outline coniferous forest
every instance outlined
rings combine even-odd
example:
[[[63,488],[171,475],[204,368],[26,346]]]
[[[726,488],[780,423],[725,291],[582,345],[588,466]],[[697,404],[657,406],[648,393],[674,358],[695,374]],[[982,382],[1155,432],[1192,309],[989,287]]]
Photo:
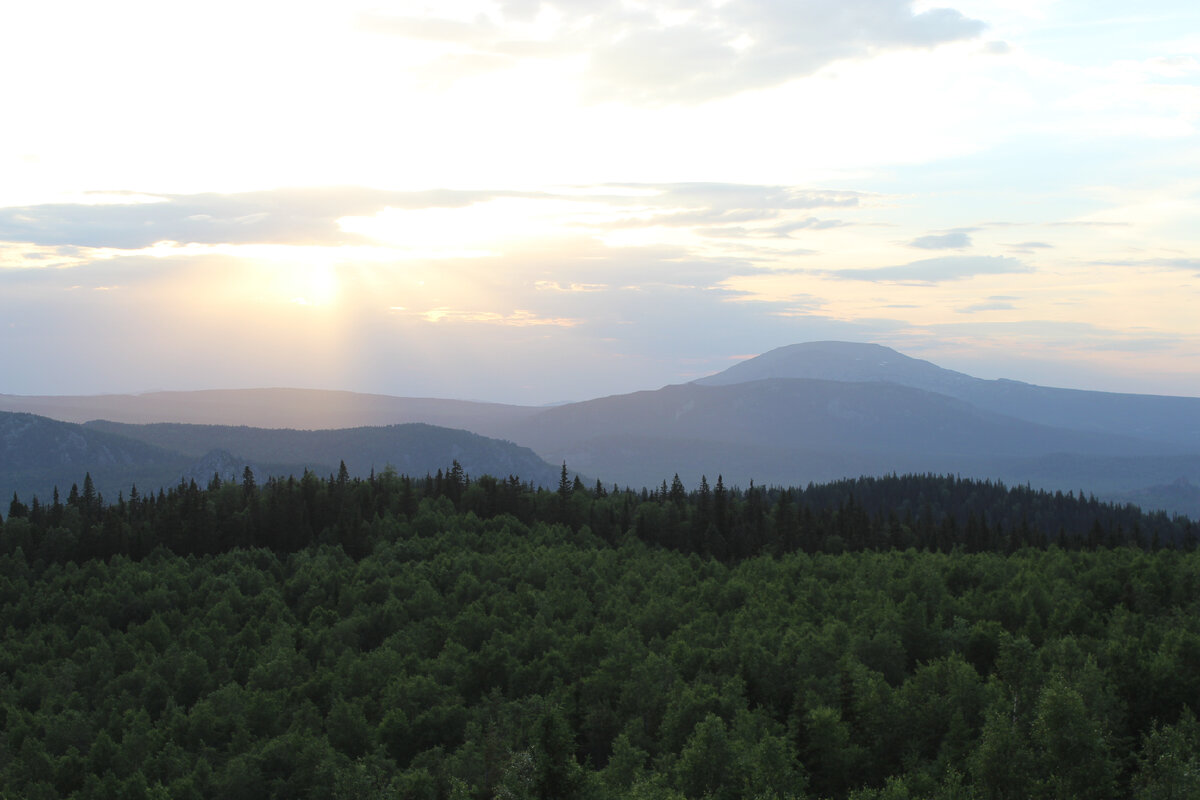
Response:
[[[804,488],[684,486],[677,479],[640,491],[570,480],[565,465],[557,489],[465,473],[457,464],[432,476],[316,477],[184,484],[154,493],[100,497],[88,476],[64,498],[12,500],[0,528],[0,796],[30,798],[851,798],[855,799],[1189,798],[1200,797],[1200,561],[1196,523],[1082,497],[930,475],[862,479]]]

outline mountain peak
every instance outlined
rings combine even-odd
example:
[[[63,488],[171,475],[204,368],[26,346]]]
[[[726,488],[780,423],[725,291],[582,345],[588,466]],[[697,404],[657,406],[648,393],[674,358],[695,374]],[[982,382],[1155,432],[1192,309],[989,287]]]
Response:
[[[952,386],[977,380],[967,375],[938,367],[932,363],[904,355],[891,348],[879,344],[838,341],[816,341],[783,346],[736,364],[720,373],[695,381],[702,385],[725,385],[774,378],[804,378],[851,382],[892,382],[933,391],[946,392]]]
[[[794,352],[818,352],[839,353],[854,356],[881,353],[896,355],[902,355],[890,347],[871,342],[859,342],[836,340],[820,340],[816,341],[803,342],[786,345],[775,348],[761,355]]]

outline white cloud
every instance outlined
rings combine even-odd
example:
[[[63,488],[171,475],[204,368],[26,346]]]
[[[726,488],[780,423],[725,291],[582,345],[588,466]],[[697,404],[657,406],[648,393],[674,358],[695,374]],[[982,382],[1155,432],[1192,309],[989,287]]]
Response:
[[[993,275],[1029,272],[1031,268],[1014,258],[991,256],[946,256],[912,262],[902,265],[868,268],[813,271],[817,274],[844,280],[930,284],[961,280],[980,275]]]
[[[517,309],[507,313],[487,311],[455,309],[444,305],[421,312],[405,312],[431,323],[478,323],[511,327],[536,327],[540,326],[573,327],[581,323],[580,319],[543,317],[526,309]],[[399,307],[391,307],[395,310],[400,311]]]
[[[909,242],[909,246],[921,249],[935,250],[948,249],[961,249],[970,247],[973,243],[970,234],[975,229],[963,228],[940,233],[928,234],[919,237]]]
[[[701,183],[579,187],[569,191],[433,190],[410,192],[383,191],[364,187],[309,187],[229,194],[159,195],[111,194],[101,203],[58,203],[0,208],[0,241],[25,242],[37,245],[142,250],[161,242],[216,245],[283,244],[297,246],[332,246],[378,242],[411,251],[459,253],[470,250],[486,255],[489,244],[511,239],[557,238],[564,227],[608,231],[661,227],[707,229],[711,235],[751,235],[784,236],[801,229],[825,229],[843,224],[835,220],[820,220],[802,213],[817,208],[855,209],[864,197],[861,193],[774,186]],[[757,229],[729,228],[730,223],[765,223]]]
[[[496,353],[527,348],[548,364],[620,353],[647,367],[636,379],[615,368],[605,378],[635,389],[700,351],[748,353],[804,338],[858,338],[910,328],[1024,318],[1065,325],[1025,329],[981,327],[979,337],[1066,350],[1079,325],[1101,318],[1130,338],[1197,340],[1196,277],[1200,110],[1195,9],[1170,2],[1117,19],[1107,6],[1034,0],[658,1],[416,0],[178,4],[115,0],[102,6],[10,3],[0,8],[0,30],[12,31],[0,53],[7,103],[22,115],[0,132],[0,319],[24,325],[23,338],[4,341],[3,373],[33,382],[55,358],[60,374],[100,388],[113,352],[144,361],[151,383],[194,380],[170,359],[206,346],[231,352],[236,330],[266,342],[252,362],[224,367],[214,354],[207,384],[230,384],[223,374],[283,383],[319,362],[338,384],[337,364],[363,359],[357,380],[370,382],[381,364],[406,365],[428,350],[429,369],[462,359],[488,375],[475,397],[506,381]],[[909,245],[948,255],[969,245],[980,259],[913,261]],[[272,347],[293,372],[256,373]],[[287,347],[325,353],[308,364]],[[614,386],[575,372],[577,385]],[[523,383],[539,379],[532,356]],[[419,315],[442,309],[439,326]],[[65,333],[36,332],[59,320]]]
[[[838,60],[873,56],[888,50],[931,47],[980,35],[986,25],[948,8],[913,9],[911,0],[841,0],[836,5],[780,3],[763,0],[683,5],[665,2],[636,5],[595,1],[587,3],[543,2],[554,25],[539,32],[529,30],[530,4],[503,4],[495,16],[481,15],[470,20],[367,14],[359,22],[364,29],[413,39],[449,42],[473,57],[508,58],[513,54],[551,56],[587,54],[580,84],[585,97],[593,101],[615,100],[637,104],[695,103],[774,85],[813,73]],[[449,76],[462,74],[459,63],[446,63]]]

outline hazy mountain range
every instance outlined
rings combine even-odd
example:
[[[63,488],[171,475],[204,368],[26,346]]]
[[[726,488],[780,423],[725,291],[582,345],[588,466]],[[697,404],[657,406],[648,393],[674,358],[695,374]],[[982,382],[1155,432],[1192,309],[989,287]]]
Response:
[[[271,476],[301,475],[306,468],[324,476],[336,474],[343,459],[352,475],[363,476],[389,466],[418,478],[445,468],[457,459],[470,475],[518,476],[541,485],[556,484],[560,472],[525,447],[465,431],[416,423],[317,431],[161,423],[142,425],[96,421],[81,425],[26,413],[0,412],[0,493],[6,504],[15,491],[26,503],[34,495],[48,502],[56,486],[64,499],[71,484],[80,484],[85,474],[92,475],[96,488],[110,500],[136,485],[143,493],[191,479],[204,486],[217,474],[221,479],[241,481],[245,467],[249,465],[259,481]]]
[[[872,344],[817,342],[782,347],[695,382],[546,408],[310,390],[276,389],[157,393],[87,397],[0,397],[0,410],[30,412],[66,422],[107,421],[60,429],[64,442],[105,434],[90,447],[113,456],[93,470],[127,477],[147,463],[176,470],[174,481],[199,459],[214,450],[274,472],[309,468],[327,473],[342,459],[356,475],[389,463],[402,472],[425,474],[458,459],[470,473],[514,474],[541,482],[552,482],[563,460],[570,469],[612,485],[656,485],[678,472],[688,487],[721,474],[727,484],[802,484],[850,476],[896,472],[947,472],[1063,490],[1074,490],[1200,516],[1200,399],[1056,389],[1006,380],[982,380]],[[9,446],[0,465],[0,491],[13,482],[9,460],[18,452]],[[78,472],[85,462],[78,454],[58,466]]]
[[[1113,393],[1044,387],[1012,380],[985,380],[935,366],[927,361],[910,358],[881,345],[837,342],[817,342],[783,347],[737,364],[721,373],[695,382],[702,385],[727,385],[772,378],[809,378],[845,382],[890,382],[963,400],[978,408],[1044,425],[1145,438],[1149,440],[1200,447],[1200,398]]]

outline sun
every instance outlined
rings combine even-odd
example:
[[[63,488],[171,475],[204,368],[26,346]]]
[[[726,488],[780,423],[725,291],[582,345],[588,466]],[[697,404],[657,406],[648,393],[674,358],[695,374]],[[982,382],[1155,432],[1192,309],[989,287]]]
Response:
[[[336,303],[339,293],[339,283],[335,268],[331,265],[308,265],[299,268],[291,298],[291,302],[304,306],[327,306]]]

